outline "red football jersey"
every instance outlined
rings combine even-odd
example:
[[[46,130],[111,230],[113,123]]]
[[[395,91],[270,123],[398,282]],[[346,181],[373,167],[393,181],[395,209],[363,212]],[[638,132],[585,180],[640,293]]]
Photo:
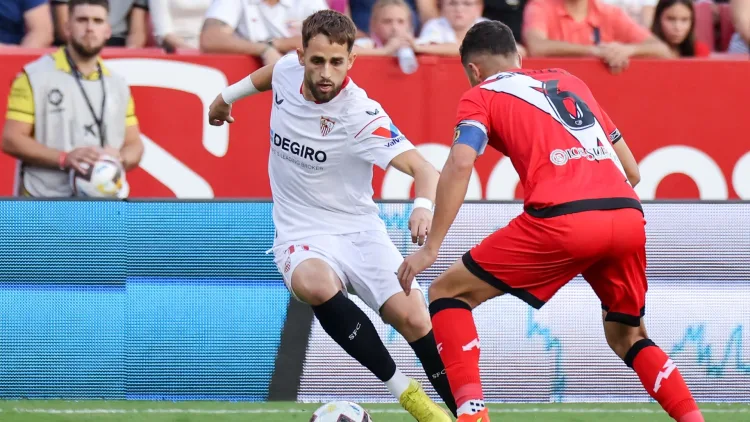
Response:
[[[529,214],[547,217],[595,209],[641,208],[637,195],[629,183],[612,146],[622,138],[619,131],[594,98],[588,87],[578,78],[561,69],[532,70],[518,69],[496,75],[465,93],[459,103],[457,117],[456,140],[463,125],[478,127],[487,135],[487,144],[510,158],[524,188],[524,205]]]

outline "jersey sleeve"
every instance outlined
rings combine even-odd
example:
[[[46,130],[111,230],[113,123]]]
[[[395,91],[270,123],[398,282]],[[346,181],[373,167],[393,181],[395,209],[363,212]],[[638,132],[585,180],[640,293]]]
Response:
[[[490,126],[489,113],[478,89],[473,89],[464,94],[459,102],[457,116],[457,121],[454,133],[453,144],[463,144],[471,147],[476,151],[478,155],[482,155],[488,142]]]
[[[31,124],[35,123],[35,104],[31,85],[27,74],[23,72],[15,79],[12,85],[8,100],[6,119],[18,121]]]
[[[613,145],[622,139],[622,136],[619,130],[604,109],[599,105],[599,108],[601,116],[601,124],[611,144]]]
[[[274,66],[271,81],[272,79],[272,88],[274,92],[279,92],[286,89],[299,89],[303,80],[298,78],[303,75],[302,66],[299,65],[298,57],[295,51],[291,51],[278,60]],[[301,84],[295,87],[290,86],[297,81]]]
[[[136,116],[134,100],[131,94],[129,99],[128,104],[126,111],[126,127],[135,126],[139,124],[137,116]]]
[[[362,116],[355,116],[355,123],[351,126],[354,130],[353,153],[357,156],[385,170],[393,159],[402,153],[415,148],[413,144],[404,136],[380,106],[375,103],[373,107],[361,111]]]

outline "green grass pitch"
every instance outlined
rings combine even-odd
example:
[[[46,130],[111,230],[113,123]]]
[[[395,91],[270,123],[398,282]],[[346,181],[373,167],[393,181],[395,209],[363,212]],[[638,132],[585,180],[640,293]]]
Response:
[[[261,403],[199,402],[102,401],[70,401],[14,400],[0,402],[0,421],[5,422],[228,422],[284,422],[289,421],[308,422],[311,414],[318,405],[283,402]],[[671,421],[656,404],[598,404],[491,404],[493,422],[667,422]],[[701,404],[707,422],[745,422],[750,420],[750,404]],[[396,405],[382,404],[363,404],[370,413],[374,422],[409,422],[414,420]]]

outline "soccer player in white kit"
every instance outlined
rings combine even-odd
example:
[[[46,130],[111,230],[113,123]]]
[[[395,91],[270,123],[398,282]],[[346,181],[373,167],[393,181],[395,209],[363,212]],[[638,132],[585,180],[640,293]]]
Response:
[[[367,315],[346,295],[353,292],[405,337],[422,363],[429,380],[454,414],[456,408],[437,349],[423,295],[405,295],[395,274],[404,259],[388,236],[373,199],[372,178],[373,164],[385,169],[390,166],[414,177],[416,198],[409,223],[413,241],[422,245],[431,225],[433,202],[439,174],[396,127],[384,110],[347,76],[356,56],[352,52],[356,29],[351,19],[337,12],[325,9],[308,17],[303,24],[303,49],[259,70],[223,91],[209,108],[209,124],[232,123],[231,104],[241,98],[272,89],[273,99],[270,127],[269,173],[274,204],[273,215],[276,232],[273,250],[276,263],[292,296],[311,305],[322,327],[343,349],[380,379],[408,412],[420,422],[446,422],[452,419],[427,396],[418,381],[408,378],[399,371]],[[420,290],[415,278],[412,289]]]

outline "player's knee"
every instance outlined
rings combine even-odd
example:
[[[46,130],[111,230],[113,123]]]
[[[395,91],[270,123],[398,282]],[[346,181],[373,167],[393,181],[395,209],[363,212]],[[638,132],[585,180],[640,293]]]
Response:
[[[300,300],[313,306],[318,306],[328,301],[342,289],[342,284],[335,272],[323,261],[316,259],[309,259],[299,264],[294,271],[292,277],[292,289],[294,293]]]
[[[624,359],[633,346],[637,342],[646,338],[645,336],[641,334],[640,330],[634,329],[633,330],[614,332],[609,332],[605,330],[606,339],[608,344],[618,357]]]
[[[390,314],[387,322],[395,328],[409,342],[415,341],[427,334],[431,329],[431,321],[429,315],[425,307],[424,311],[406,308],[402,308],[397,312],[391,315]]]
[[[446,278],[444,273],[432,282],[428,289],[428,297],[430,302],[443,298],[454,298],[455,293],[451,287],[447,277]]]

